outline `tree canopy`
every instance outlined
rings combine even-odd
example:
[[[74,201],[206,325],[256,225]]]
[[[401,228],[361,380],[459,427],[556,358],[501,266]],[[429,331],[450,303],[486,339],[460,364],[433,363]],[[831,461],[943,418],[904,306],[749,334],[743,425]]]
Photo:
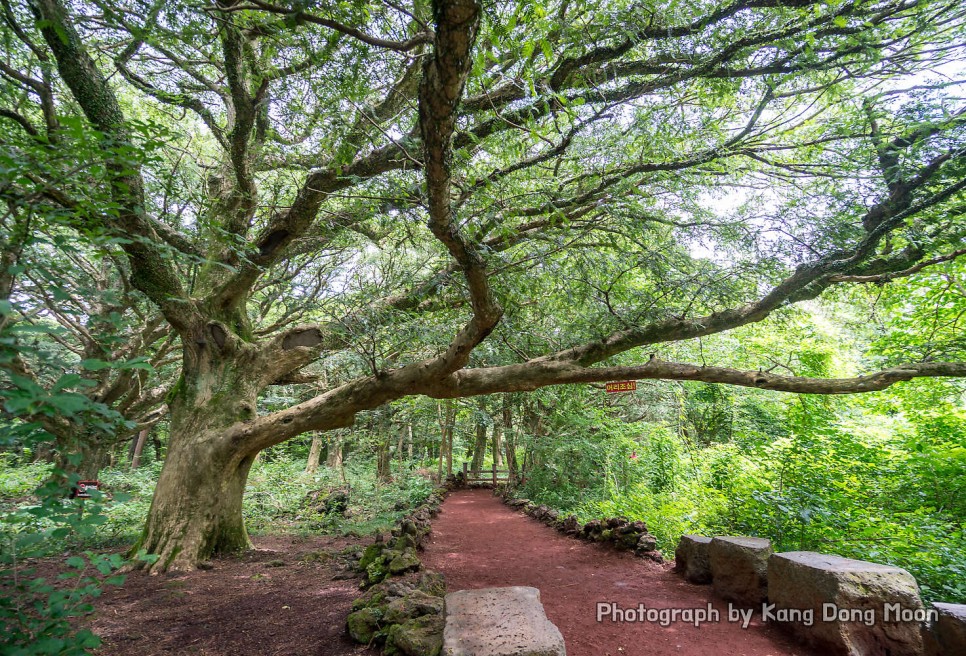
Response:
[[[358,413],[410,395],[450,398],[617,379],[691,380],[802,393],[835,394],[879,390],[915,377],[966,376],[961,299],[966,173],[966,104],[963,100],[966,10],[958,0],[759,0],[676,2],[265,2],[2,0],[0,79],[0,194],[3,198],[4,323],[60,322],[62,361],[81,372],[77,393],[112,406],[134,429],[170,412],[171,445],[141,546],[161,556],[156,568],[190,568],[213,552],[248,545],[239,507],[249,466],[260,450],[308,431],[350,426]],[[874,285],[881,290],[905,280],[917,281],[928,303],[912,300],[903,320],[884,329],[895,338],[850,372],[744,360],[707,362],[701,339],[793,315],[796,305]],[[287,408],[260,411],[259,398],[270,386],[308,384],[318,389]],[[0,364],[8,374],[51,386],[54,374],[16,356]]]

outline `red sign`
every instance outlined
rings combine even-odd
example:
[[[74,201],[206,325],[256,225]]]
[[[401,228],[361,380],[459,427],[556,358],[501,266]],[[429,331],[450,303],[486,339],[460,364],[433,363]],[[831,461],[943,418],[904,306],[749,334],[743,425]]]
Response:
[[[99,481],[93,480],[82,480],[78,482],[76,487],[72,489],[70,498],[74,498],[87,499],[91,498],[90,490],[99,490]]]
[[[636,391],[637,387],[637,381],[632,380],[630,381],[608,382],[605,388],[607,393],[615,393],[632,391]]]

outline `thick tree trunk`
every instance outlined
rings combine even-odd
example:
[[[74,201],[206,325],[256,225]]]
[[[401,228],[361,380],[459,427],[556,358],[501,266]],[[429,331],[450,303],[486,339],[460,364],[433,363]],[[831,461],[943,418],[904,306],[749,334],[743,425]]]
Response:
[[[242,516],[242,501],[248,476],[255,454],[238,459],[221,455],[221,449],[211,447],[201,440],[182,440],[169,448],[168,456],[158,482],[142,538],[137,548],[158,556],[159,560],[150,567],[151,571],[193,570],[198,563],[208,560],[213,554],[235,552],[252,548]]]
[[[492,450],[494,466],[498,468],[502,467],[503,461],[502,447],[503,431],[503,426],[502,419],[498,418],[494,420],[492,439]]]
[[[237,552],[251,547],[242,516],[242,502],[249,471],[260,449],[227,438],[229,426],[254,418],[257,395],[268,384],[259,373],[266,368],[257,352],[216,324],[208,324],[209,331],[186,348],[182,377],[175,389],[170,406],[170,435],[166,458],[155,491],[142,536],[136,547],[160,558],[148,568],[153,572],[193,569],[216,553]]]
[[[314,474],[318,469],[320,462],[320,458],[323,445],[323,439],[321,435],[315,434],[312,439],[309,453],[305,470],[305,474]]]

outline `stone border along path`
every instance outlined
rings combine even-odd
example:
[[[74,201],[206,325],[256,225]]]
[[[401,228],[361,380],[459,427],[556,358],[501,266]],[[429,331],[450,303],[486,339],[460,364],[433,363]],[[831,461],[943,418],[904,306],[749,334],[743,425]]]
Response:
[[[771,624],[761,625],[759,608],[745,630],[739,622],[728,622],[728,603],[710,596],[709,587],[690,584],[671,571],[669,565],[660,565],[615,549],[570,538],[506,505],[488,489],[452,491],[446,499],[421,556],[424,567],[444,573],[449,591],[505,586],[530,586],[538,588],[548,619],[559,628],[564,637],[568,656],[662,656],[671,654],[689,656],[818,656],[822,653],[800,645]],[[615,602],[619,609],[637,609],[642,602],[647,609],[708,609],[709,602],[720,614],[720,620],[704,622],[698,627],[679,619],[665,627],[658,622],[597,622],[597,602]]]

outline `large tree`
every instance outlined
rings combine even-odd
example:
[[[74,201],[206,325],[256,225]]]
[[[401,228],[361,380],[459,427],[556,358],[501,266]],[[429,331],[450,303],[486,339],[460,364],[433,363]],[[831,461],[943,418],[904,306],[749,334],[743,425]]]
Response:
[[[130,283],[159,310],[183,348],[181,379],[169,395],[171,441],[140,546],[161,556],[154,569],[189,569],[215,552],[249,547],[240,506],[249,469],[258,451],[303,433],[350,426],[357,414],[411,394],[449,398],[619,378],[697,380],[805,393],[848,393],[876,390],[917,376],[966,376],[966,362],[915,359],[847,378],[819,379],[668,360],[674,344],[746,327],[844,284],[886,283],[963,255],[966,117],[958,92],[966,35],[960,0],[738,0],[731,2],[480,2],[473,0],[325,3],[218,0],[210,4],[172,0],[30,0],[25,8],[2,0],[5,40],[18,64],[0,63],[0,76],[19,93],[5,95],[0,113],[5,147],[28,142],[56,150],[74,147],[60,125],[81,114],[97,145],[111,202],[91,220],[116,239],[130,266]],[[320,394],[280,411],[259,414],[257,398],[271,385],[305,380],[318,368],[340,372]],[[4,194],[40,183],[49,203],[71,204],[55,179],[15,181]]]

